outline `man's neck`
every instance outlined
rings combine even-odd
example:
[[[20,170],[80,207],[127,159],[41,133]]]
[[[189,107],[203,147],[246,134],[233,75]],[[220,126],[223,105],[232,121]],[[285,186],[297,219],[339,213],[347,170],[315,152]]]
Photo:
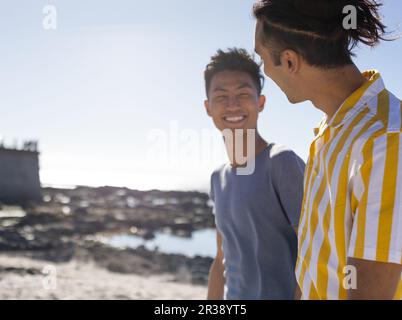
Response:
[[[241,166],[239,165],[235,155],[240,154],[246,159],[257,156],[266,148],[268,144],[260,135],[256,129],[254,139],[250,139],[250,136],[247,135],[247,131],[246,129],[241,137],[242,141],[236,141],[236,135],[234,135],[234,140],[232,145],[225,140],[225,144],[227,153],[232,167],[236,167]],[[254,149],[249,144],[254,143]],[[249,154],[250,151],[253,154]]]
[[[327,71],[317,70],[313,71],[310,76],[313,80],[311,83],[312,87],[310,100],[311,100],[315,107],[327,114],[329,121],[333,117],[344,101],[363,85],[367,80],[360,72],[357,67],[353,64],[341,68],[333,69]]]

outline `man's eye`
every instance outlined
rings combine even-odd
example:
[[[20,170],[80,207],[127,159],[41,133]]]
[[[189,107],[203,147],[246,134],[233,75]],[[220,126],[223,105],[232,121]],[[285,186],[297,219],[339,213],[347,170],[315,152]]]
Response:
[[[244,93],[238,96],[241,98],[248,98],[250,95],[248,93]]]
[[[215,99],[221,101],[221,100],[225,100],[226,98],[226,96],[219,96],[215,97]]]

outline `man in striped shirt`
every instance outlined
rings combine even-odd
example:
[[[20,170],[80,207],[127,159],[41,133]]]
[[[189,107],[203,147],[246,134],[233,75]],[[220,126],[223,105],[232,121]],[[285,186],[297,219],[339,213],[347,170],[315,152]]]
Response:
[[[257,20],[256,33],[256,51],[264,61],[266,74],[284,91],[290,102],[296,103],[309,100],[318,108],[326,113],[326,117],[315,131],[316,136],[311,145],[304,183],[304,196],[298,234],[298,259],[296,267],[296,275],[303,299],[402,299],[402,106],[401,101],[386,89],[379,73],[375,70],[361,73],[351,60],[353,46],[360,42],[374,47],[384,37],[385,27],[379,18],[378,10],[379,4],[371,0],[341,1],[317,0],[264,0],[257,4],[254,9]],[[351,2],[357,13],[357,28],[345,28],[343,10]]]

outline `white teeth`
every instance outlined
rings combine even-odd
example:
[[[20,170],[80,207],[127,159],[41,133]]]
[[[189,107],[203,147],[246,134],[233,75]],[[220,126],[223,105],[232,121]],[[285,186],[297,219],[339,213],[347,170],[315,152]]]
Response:
[[[239,116],[237,117],[225,117],[224,119],[229,122],[239,122],[245,119],[245,116]]]

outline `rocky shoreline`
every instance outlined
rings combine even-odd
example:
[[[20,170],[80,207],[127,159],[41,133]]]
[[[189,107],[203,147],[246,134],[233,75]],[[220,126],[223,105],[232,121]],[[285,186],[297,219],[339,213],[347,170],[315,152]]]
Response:
[[[152,239],[156,232],[162,231],[188,237],[193,231],[214,227],[214,220],[207,195],[199,192],[189,192],[137,191],[124,188],[104,187],[100,188],[78,187],[73,189],[42,188],[43,202],[23,208],[1,205],[0,210],[0,250],[2,254],[23,256],[28,258],[56,263],[66,263],[73,261],[89,262],[115,273],[145,276],[164,274],[172,274],[172,281],[195,284],[206,285],[210,266],[212,262],[211,257],[188,257],[183,255],[169,254],[147,250],[144,246],[132,249],[117,249],[98,241],[98,235],[104,233],[125,233],[140,236],[145,239]],[[26,273],[39,272],[34,270],[6,269],[0,267],[0,275],[5,272]]]

